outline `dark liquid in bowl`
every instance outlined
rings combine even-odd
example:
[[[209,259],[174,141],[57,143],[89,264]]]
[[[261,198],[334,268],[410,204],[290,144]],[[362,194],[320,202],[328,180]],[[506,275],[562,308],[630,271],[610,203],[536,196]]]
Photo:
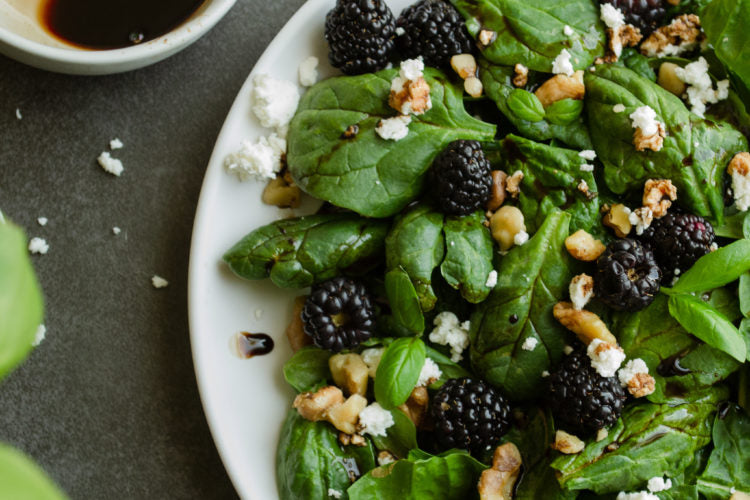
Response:
[[[47,0],[43,5],[40,13],[43,25],[53,34],[64,41],[83,48],[104,50],[129,47],[156,38],[170,31],[188,19],[205,0]]]

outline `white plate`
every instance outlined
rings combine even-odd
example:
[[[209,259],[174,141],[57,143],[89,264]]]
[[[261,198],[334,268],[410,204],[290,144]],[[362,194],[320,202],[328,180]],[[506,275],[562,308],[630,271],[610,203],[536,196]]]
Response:
[[[194,226],[189,271],[189,316],[194,364],[203,405],[212,434],[225,466],[240,496],[260,500],[277,498],[275,475],[275,455],[281,424],[290,406],[293,393],[284,380],[281,366],[292,355],[284,333],[291,316],[292,299],[302,291],[277,289],[270,281],[248,282],[235,277],[221,261],[222,254],[247,233],[280,217],[280,210],[260,203],[264,183],[250,181],[241,183],[224,171],[223,162],[226,155],[236,150],[243,139],[255,139],[270,132],[260,126],[250,109],[251,78],[247,79],[235,100],[216,143],[204,180]],[[334,0],[309,0],[291,19],[264,52],[250,75],[264,73],[298,83],[298,64],[313,54],[321,60],[321,78],[335,74],[327,63],[327,46],[324,39],[325,14],[334,6]],[[272,336],[277,345],[269,355],[242,360],[233,355],[229,346],[232,335],[240,331],[263,332]],[[409,4],[409,0],[389,0],[389,5],[396,16]],[[263,311],[259,319],[256,311]]]

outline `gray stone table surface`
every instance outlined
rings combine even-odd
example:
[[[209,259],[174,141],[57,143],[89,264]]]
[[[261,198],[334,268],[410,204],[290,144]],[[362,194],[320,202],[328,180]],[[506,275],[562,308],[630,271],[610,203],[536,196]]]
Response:
[[[192,224],[205,168],[221,125],[240,86],[266,46],[303,0],[241,0],[211,32],[182,52],[158,64],[134,72],[102,77],[78,77],[43,72],[0,56],[0,210],[25,228],[30,236],[44,237],[50,245],[49,254],[32,257],[46,297],[46,339],[12,375],[0,384],[0,441],[11,443],[33,457],[70,496],[77,499],[164,498],[236,498],[213,442],[200,403],[191,357],[187,315],[187,272]],[[126,168],[120,179],[103,172],[95,160],[115,136],[126,144],[115,156],[121,158]],[[153,289],[150,279],[156,273],[170,282],[166,289]],[[50,220],[44,228],[35,222],[42,215]],[[123,229],[119,236],[112,234],[113,225]]]

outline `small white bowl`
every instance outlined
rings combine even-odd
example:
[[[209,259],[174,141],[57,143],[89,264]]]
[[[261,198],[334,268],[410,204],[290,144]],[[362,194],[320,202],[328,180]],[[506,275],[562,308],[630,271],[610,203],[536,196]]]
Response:
[[[41,0],[0,0],[0,53],[24,63],[38,68],[61,73],[84,75],[104,75],[134,70],[160,61],[185,48],[211,29],[228,11],[237,0],[206,0],[190,18],[165,35],[141,44],[125,48],[109,50],[96,50],[80,49],[62,42],[50,34],[41,26],[38,13]]]

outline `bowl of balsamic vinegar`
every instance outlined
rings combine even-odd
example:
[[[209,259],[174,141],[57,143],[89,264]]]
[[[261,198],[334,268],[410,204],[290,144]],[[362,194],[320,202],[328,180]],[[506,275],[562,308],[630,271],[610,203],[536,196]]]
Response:
[[[55,72],[88,75],[110,74],[132,70],[160,61],[186,47],[209,31],[226,13],[237,0],[0,0],[0,53],[30,65]]]

